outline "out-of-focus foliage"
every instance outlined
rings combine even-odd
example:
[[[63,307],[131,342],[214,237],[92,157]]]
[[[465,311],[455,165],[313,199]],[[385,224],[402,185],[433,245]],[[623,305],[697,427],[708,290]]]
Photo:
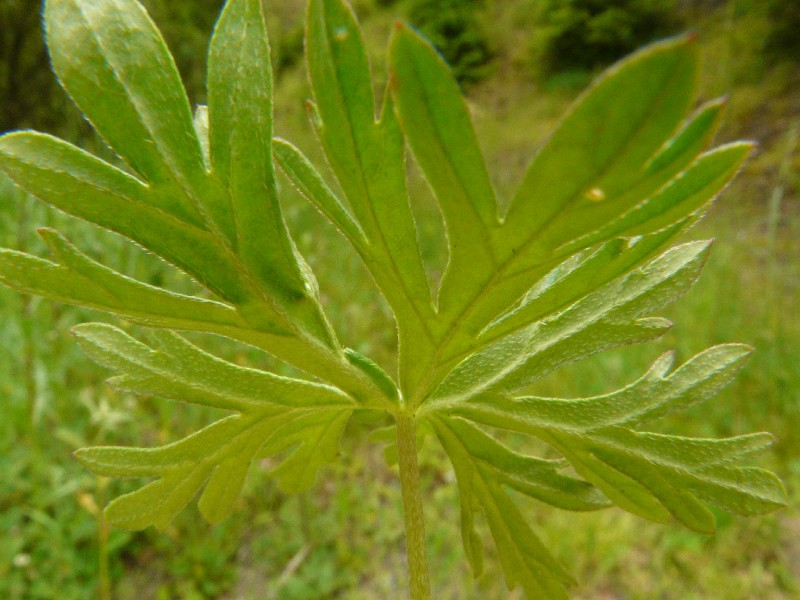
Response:
[[[29,128],[63,133],[65,126],[65,112],[69,117],[65,127],[77,127],[80,123],[80,119],[63,93],[51,71],[41,33],[41,2],[37,0],[0,0],[0,108],[0,131]],[[143,0],[148,10],[161,26],[187,88],[190,97],[194,102],[203,103],[205,99],[205,64],[207,52],[207,41],[222,4],[222,0]]]
[[[800,63],[800,3],[796,0],[769,0],[768,4],[769,14],[772,26],[771,32],[766,41],[766,49],[773,58],[787,58]]]
[[[64,120],[60,113],[65,103],[64,95],[50,72],[47,55],[40,32],[39,3],[31,0],[0,0],[0,131],[24,127],[34,127],[49,130]]]
[[[483,26],[482,12],[486,9],[486,0],[411,0],[408,9],[409,20],[426,36],[441,53],[450,65],[461,86],[477,82],[486,77],[489,72],[492,54]],[[382,0],[384,4],[388,1]]]
[[[546,30],[543,42],[544,57],[549,69],[553,71],[576,69],[593,69],[610,63],[646,43],[671,32],[677,27],[673,16],[674,0],[545,0],[541,6],[543,23]]]
[[[208,38],[222,6],[224,0],[142,0],[154,20],[158,23],[174,57],[191,100],[197,103],[205,104],[205,79]]]

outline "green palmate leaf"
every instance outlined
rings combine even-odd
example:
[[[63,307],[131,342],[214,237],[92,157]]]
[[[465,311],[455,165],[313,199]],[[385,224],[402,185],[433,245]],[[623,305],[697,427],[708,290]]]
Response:
[[[368,242],[364,233],[340,200],[318,173],[306,157],[291,143],[281,139],[275,139],[274,144],[275,156],[283,170],[303,195],[312,202],[317,209],[329,219],[361,254],[365,255],[367,251],[365,246]]]
[[[116,294],[114,303],[89,294],[89,290],[98,288],[97,281],[91,286],[80,285],[74,274],[80,272],[77,259],[70,265],[64,264],[72,273],[49,262],[17,252],[4,250],[1,257],[3,281],[14,287],[65,301],[132,317],[143,323],[218,333],[258,346],[295,365],[332,381],[337,381],[340,367],[330,365],[336,360],[315,344],[310,347],[292,330],[305,324],[287,322],[276,304],[266,302],[262,292],[241,267],[237,257],[208,230],[179,220],[148,204],[152,191],[124,172],[64,142],[43,134],[20,132],[0,137],[0,164],[17,183],[38,197],[59,208],[126,236],[180,267],[232,306],[216,311],[216,316],[192,322],[188,320],[163,322],[162,300],[170,297],[169,292],[154,298],[155,289],[124,278],[115,277],[125,285],[110,284]],[[152,299],[146,309],[137,299],[142,295],[129,293],[133,287],[147,291]],[[111,277],[113,272],[98,265],[87,268],[92,277]],[[314,308],[315,299],[293,301],[299,313]],[[202,307],[225,306],[218,303],[201,303]],[[235,325],[234,329],[220,328],[224,325]],[[75,255],[77,251],[72,250],[64,255]],[[175,309],[176,316],[185,309]],[[346,365],[343,355],[339,362]]]
[[[723,97],[706,103],[699,107],[681,126],[677,133],[663,144],[657,153],[651,157],[644,167],[645,171],[651,175],[661,172],[674,173],[679,171],[694,160],[694,158],[706,148],[718,130],[721,122],[726,101]]]
[[[606,224],[609,215],[617,216],[616,220],[563,247],[561,252],[583,247],[588,243],[618,235],[636,236],[658,231],[673,224],[687,215],[693,215],[706,209],[710,201],[731,180],[751,151],[753,144],[742,142],[722,146],[702,155],[681,174],[647,199],[621,215],[618,210],[586,210],[585,215]],[[565,230],[571,232],[572,227],[566,224],[558,232],[550,231],[549,236],[563,236]]]
[[[76,327],[75,331],[82,346],[99,364],[123,373],[111,381],[116,385],[133,392],[157,395],[173,399],[241,411],[250,406],[264,403],[291,406],[338,404],[351,401],[336,388],[277,376],[261,371],[239,367],[203,352],[172,332],[152,332],[155,348],[148,347],[113,327],[94,324]]]
[[[449,419],[436,422],[437,429],[440,433],[444,432],[443,427],[447,429],[446,435],[455,436],[459,444],[469,455],[475,466],[487,477],[529,496],[557,507],[569,510],[581,511],[594,510],[608,506],[608,502],[597,490],[587,483],[559,473],[566,465],[563,461],[544,460],[519,454],[501,444],[478,428],[460,419]]]
[[[477,524],[487,524],[509,588],[520,587],[528,599],[565,599],[572,578],[534,532],[517,502],[521,496],[564,510],[591,511],[614,505],[653,521],[675,520],[697,531],[712,532],[716,526],[710,507],[741,515],[763,514],[785,504],[785,492],[776,476],[746,463],[773,443],[768,433],[702,440],[641,430],[651,420],[709,399],[735,375],[751,349],[738,345],[716,346],[672,370],[672,354],[662,355],[639,381],[608,395],[574,399],[524,396],[525,387],[555,369],[606,349],[655,339],[671,326],[655,313],[683,294],[695,281],[709,252],[710,242],[669,243],[696,222],[740,168],[752,145],[740,142],[707,149],[720,124],[723,101],[696,105],[697,49],[688,36],[653,44],[608,70],[575,104],[534,157],[510,203],[497,199],[467,106],[447,66],[431,45],[406,26],[398,24],[389,47],[389,86],[378,111],[362,32],[346,0],[308,0],[305,53],[313,97],[307,108],[336,184],[331,184],[292,142],[273,138],[272,78],[266,25],[261,0],[228,0],[216,25],[209,49],[208,104],[192,112],[172,57],[148,15],[136,0],[46,0],[47,43],[58,79],[122,162],[116,166],[52,136],[23,130],[0,137],[0,168],[29,193],[59,209],[122,235],[174,265],[207,289],[199,298],[144,284],[91,259],[51,229],[40,231],[54,256],[47,260],[13,250],[0,249],[0,282],[19,290],[108,312],[153,329],[144,343],[109,325],[87,324],[74,329],[81,346],[97,362],[115,372],[109,383],[125,391],[225,410],[231,414],[180,440],[157,448],[96,447],[77,451],[78,460],[100,475],[152,480],[107,506],[109,521],[127,528],[163,527],[197,495],[199,511],[213,523],[233,512],[252,462],[269,456],[270,474],[285,493],[307,490],[323,466],[337,457],[340,439],[355,410],[365,426],[384,426],[386,413],[397,422],[369,438],[387,442],[401,472],[412,600],[430,598],[416,447],[427,433],[439,440],[452,464],[458,484],[464,549],[476,575],[482,571],[484,541]],[[394,313],[399,341],[396,379],[369,357],[340,345],[322,309],[315,277],[293,243],[281,212],[273,158],[292,183],[352,244]],[[449,258],[437,299],[432,296],[420,251],[407,185],[406,143],[426,178],[444,217]],[[241,367],[206,353],[171,330],[218,334],[262,349],[317,379],[308,382]],[[532,456],[525,446],[533,437],[561,455],[556,461]]]
[[[372,247],[368,262],[373,263],[372,271],[396,311],[419,311],[422,315],[409,317],[402,322],[409,326],[415,321],[432,318],[430,293],[420,256],[406,188],[404,142],[396,121],[391,100],[387,98],[379,120],[375,114],[375,102],[362,35],[350,8],[343,1],[313,0],[309,3],[307,23],[307,60],[316,104],[312,107],[316,128],[329,162],[344,192],[358,224]]]
[[[314,123],[332,167],[356,219],[379,255],[374,258],[400,288],[399,293],[408,295],[407,301],[423,307],[431,302],[419,253],[406,189],[403,139],[399,131],[390,98],[385,103],[379,120],[375,114],[375,101],[363,39],[351,10],[343,1],[310,1],[307,22],[308,65],[316,104],[312,106]],[[388,300],[399,302],[394,293]]]
[[[272,472],[282,489],[293,492],[301,491],[313,485],[317,470],[335,456],[343,428],[356,404],[336,388],[277,376],[261,371],[239,367],[205,353],[176,334],[165,332],[154,334],[154,347],[147,346],[112,326],[95,324],[76,327],[74,331],[85,351],[99,363],[118,372],[110,383],[124,390],[226,409],[239,414],[225,418],[178,442],[156,449],[102,447],[79,450],[76,456],[88,467],[99,474],[118,477],[157,477],[156,481],[113,502],[107,509],[109,520],[124,527],[138,529],[153,524],[163,528],[206,484],[198,506],[211,522],[217,522],[229,514],[242,486],[249,465],[256,456],[273,456],[290,450],[290,455]]]

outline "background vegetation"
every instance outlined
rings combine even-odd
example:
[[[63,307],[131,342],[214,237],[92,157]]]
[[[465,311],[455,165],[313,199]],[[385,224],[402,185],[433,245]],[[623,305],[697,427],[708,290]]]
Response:
[[[676,327],[662,340],[642,350],[612,352],[538,383],[536,392],[562,395],[599,393],[633,379],[664,349],[676,347],[681,360],[714,343],[744,340],[758,350],[737,381],[717,399],[690,413],[663,419],[663,430],[720,435],[768,429],[779,437],[770,464],[787,481],[792,505],[777,515],[754,520],[721,520],[719,535],[710,538],[675,527],[654,526],[616,510],[577,516],[526,504],[548,543],[579,577],[575,598],[767,600],[800,597],[800,329],[800,151],[800,12],[796,0],[625,0],[447,0],[356,0],[380,77],[387,35],[399,14],[427,32],[454,65],[468,94],[499,190],[505,195],[560,114],[597,68],[653,37],[686,28],[697,32],[705,65],[702,82],[706,97],[730,93],[730,107],[721,139],[750,138],[760,141],[759,152],[692,237],[717,237],[717,243],[700,283],[668,312]],[[111,390],[67,333],[71,324],[103,316],[0,290],[0,597],[12,600],[109,598],[130,599],[365,599],[402,597],[404,582],[400,489],[378,446],[353,427],[339,465],[328,469],[308,497],[285,497],[264,476],[264,465],[255,465],[238,513],[218,527],[207,526],[189,509],[164,532],[127,533],[105,527],[99,509],[120,484],[93,477],[72,460],[71,451],[93,442],[158,444],[209,422],[213,414],[153,399],[144,402]],[[99,154],[109,154],[59,91],[46,64],[36,0],[0,0],[0,130],[30,127],[57,132]],[[345,342],[391,368],[394,330],[387,310],[352,251],[287,185],[284,198],[291,229],[318,274],[330,313]],[[492,559],[485,576],[473,583],[460,548],[457,491],[438,447],[424,446],[422,460],[434,584],[445,599],[509,599]],[[192,284],[172,269],[109,234],[43,207],[0,181],[0,244],[44,253],[35,228],[52,224],[137,278],[188,290]],[[273,0],[267,4],[278,73],[276,114],[278,130],[318,158],[301,103],[308,93],[302,62],[302,0]],[[204,48],[222,0],[146,0],[176,57],[193,101],[204,102]],[[420,176],[413,175],[427,267],[434,281],[445,262],[441,225]],[[218,341],[218,351],[244,364],[271,365],[269,357]]]

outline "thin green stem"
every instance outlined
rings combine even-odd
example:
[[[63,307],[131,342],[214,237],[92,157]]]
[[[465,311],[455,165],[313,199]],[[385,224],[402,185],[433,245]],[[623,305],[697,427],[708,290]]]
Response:
[[[430,587],[425,538],[425,531],[420,488],[416,438],[416,424],[414,416],[403,411],[397,415],[397,440],[402,498],[404,507],[406,546],[409,574],[410,594],[411,600],[430,600]]]

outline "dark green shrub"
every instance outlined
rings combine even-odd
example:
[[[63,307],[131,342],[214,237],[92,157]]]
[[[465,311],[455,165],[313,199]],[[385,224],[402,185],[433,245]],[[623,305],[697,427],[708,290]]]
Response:
[[[772,27],[771,32],[766,41],[766,50],[771,57],[780,59],[787,58],[800,62],[800,4],[795,0],[770,0],[768,8]]]
[[[273,59],[275,63],[276,76],[280,76],[286,70],[290,68],[302,60],[304,44],[304,34],[302,22],[286,30],[282,30],[276,46],[273,46]]]
[[[2,0],[0,4],[0,108],[0,131],[33,126],[51,131],[64,123],[59,119],[67,100],[49,73],[47,54],[40,33],[39,12],[27,0]]]
[[[492,58],[492,54],[482,24],[483,19],[481,13],[486,7],[486,0],[410,0],[408,12],[409,20],[429,39],[450,64],[457,79],[462,86],[479,81],[488,74]]]
[[[543,6],[542,16],[546,29],[544,40],[544,59],[549,71],[560,71],[578,69],[592,69],[610,63],[645,43],[674,31],[677,27],[673,14],[674,0],[546,0]]]

